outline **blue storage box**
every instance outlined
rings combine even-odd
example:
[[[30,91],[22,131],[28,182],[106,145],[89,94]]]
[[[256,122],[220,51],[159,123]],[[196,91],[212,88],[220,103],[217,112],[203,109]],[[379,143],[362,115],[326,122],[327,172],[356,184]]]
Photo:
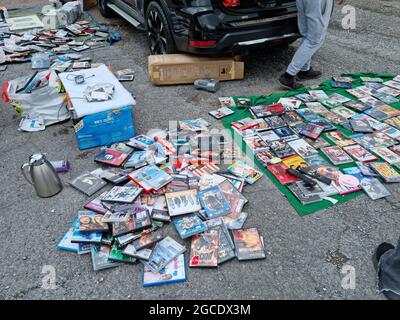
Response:
[[[134,126],[132,114],[132,106],[126,106],[121,108],[105,111],[85,116],[75,121],[74,129],[78,145],[80,150],[102,146],[118,142],[126,141],[134,136]]]

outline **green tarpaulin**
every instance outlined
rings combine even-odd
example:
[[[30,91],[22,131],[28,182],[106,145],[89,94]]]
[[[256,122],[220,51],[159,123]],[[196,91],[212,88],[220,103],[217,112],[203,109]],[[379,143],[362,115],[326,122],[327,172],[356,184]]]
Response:
[[[280,184],[273,174],[271,173],[256,160],[255,162],[263,173],[271,180],[294,207],[300,216],[307,215],[334,205],[333,203],[327,200],[323,200],[319,202],[307,205],[302,205],[286,186]],[[235,101],[239,98],[251,98],[253,106],[260,105],[271,104],[276,102],[283,97],[290,97],[302,93],[307,93],[311,88],[304,88],[299,90],[275,93],[265,96],[238,96],[234,97]],[[232,122],[248,117],[251,117],[251,112],[245,109],[234,108],[235,113],[232,115],[222,119],[223,124],[231,133],[233,136],[233,129],[230,127]],[[358,73],[356,74],[345,74],[342,76],[350,76],[354,78],[353,88],[357,87],[361,85],[360,77],[378,77],[384,80],[392,80],[396,75],[367,73]],[[357,99],[344,90],[330,87],[331,80],[324,81],[326,82],[321,83],[318,89],[322,90],[329,95],[335,93],[337,93],[355,100]],[[336,195],[331,197],[339,201],[336,205],[354,198],[364,193],[360,191],[344,196]],[[354,133],[340,126],[336,128],[347,135],[353,134]],[[355,167],[354,163],[347,164],[338,166],[340,169],[348,167]],[[390,105],[400,110],[400,103]],[[242,142],[242,149],[245,153],[246,147],[244,142]],[[326,159],[327,159],[320,150],[320,155]]]

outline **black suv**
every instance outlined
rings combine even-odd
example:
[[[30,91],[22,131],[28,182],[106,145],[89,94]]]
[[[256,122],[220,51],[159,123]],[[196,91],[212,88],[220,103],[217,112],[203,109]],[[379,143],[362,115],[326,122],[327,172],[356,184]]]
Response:
[[[266,45],[284,45],[293,42],[300,36],[298,31],[296,1],[292,0],[98,0],[99,6],[102,16],[109,17],[116,13],[138,28],[147,32],[151,54],[173,53],[179,51],[200,54],[240,53],[251,47]]]

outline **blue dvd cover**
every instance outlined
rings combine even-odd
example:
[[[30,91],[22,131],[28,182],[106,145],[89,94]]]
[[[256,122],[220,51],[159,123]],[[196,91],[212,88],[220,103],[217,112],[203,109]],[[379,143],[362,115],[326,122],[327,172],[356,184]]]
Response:
[[[195,214],[189,214],[191,215],[187,215],[174,219],[173,222],[176,228],[176,229],[181,237],[183,239],[187,238],[204,231],[207,230],[207,225]]]
[[[214,186],[203,190],[199,192],[199,199],[201,204],[207,215],[210,219],[218,217],[225,215],[229,213],[231,208],[229,203],[226,199],[219,186]]]

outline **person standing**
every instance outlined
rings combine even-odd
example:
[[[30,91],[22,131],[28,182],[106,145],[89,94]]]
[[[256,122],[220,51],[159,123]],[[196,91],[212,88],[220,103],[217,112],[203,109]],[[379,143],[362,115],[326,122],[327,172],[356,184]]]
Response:
[[[333,8],[334,0],[296,0],[296,3],[298,11],[298,23],[299,31],[303,39],[292,60],[285,73],[280,77],[279,81],[282,86],[289,89],[299,89],[304,87],[299,81],[312,79],[320,77],[322,73],[318,70],[314,70],[311,66],[311,59],[317,51],[323,44],[326,37],[327,31]],[[345,5],[348,0],[338,0],[339,5]]]

